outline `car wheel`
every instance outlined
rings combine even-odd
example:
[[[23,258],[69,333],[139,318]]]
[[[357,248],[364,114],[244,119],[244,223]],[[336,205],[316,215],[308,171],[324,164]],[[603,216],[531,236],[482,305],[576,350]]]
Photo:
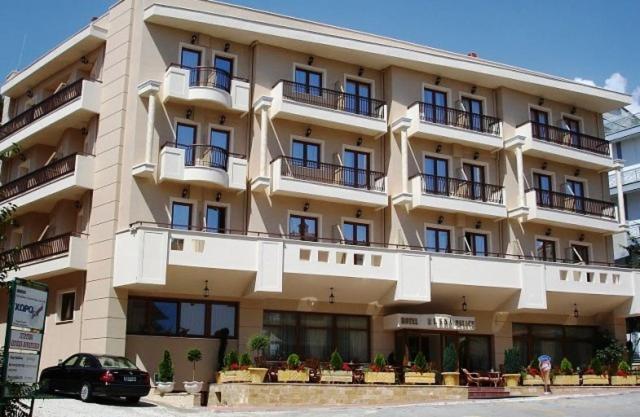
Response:
[[[140,401],[140,397],[136,397],[138,396],[134,397],[126,397],[126,402],[130,404],[136,404]]]
[[[90,383],[86,382],[84,383],[83,383],[81,388],[80,391],[80,399],[84,402],[91,402],[93,398],[92,391],[92,387]]]

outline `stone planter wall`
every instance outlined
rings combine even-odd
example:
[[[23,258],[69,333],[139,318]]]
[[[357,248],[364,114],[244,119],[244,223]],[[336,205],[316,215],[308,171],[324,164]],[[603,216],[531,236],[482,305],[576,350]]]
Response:
[[[352,383],[353,379],[352,371],[344,371],[340,370],[336,371],[330,370],[323,370],[321,374],[321,383]]]
[[[234,383],[247,382],[251,382],[251,376],[249,370],[231,370],[229,371],[223,371],[219,373],[219,377],[218,382],[221,383]]]
[[[542,377],[538,376],[532,376],[527,374],[523,379],[523,385],[528,386],[533,386],[544,385],[544,383]]]
[[[301,371],[295,370],[278,370],[277,377],[279,382],[296,382],[303,383],[309,381],[309,369]]]
[[[366,371],[365,374],[365,383],[370,384],[395,384],[395,372],[376,372]]]
[[[585,385],[609,385],[609,382],[608,378],[600,375],[583,375],[582,380],[582,384]]]
[[[508,387],[517,387],[519,384],[520,378],[520,374],[504,374],[503,376],[505,381],[505,385]]]
[[[580,385],[580,380],[579,375],[557,375],[553,377],[552,385],[556,385],[565,386],[576,385]]]
[[[436,384],[436,374],[433,372],[405,372],[404,376],[404,380],[405,384]]]
[[[459,382],[460,376],[459,372],[442,372],[441,374],[443,378],[443,385],[450,386],[457,386],[461,383]]]
[[[611,379],[611,385],[617,386],[628,385],[633,385],[637,384],[637,377],[634,375],[630,375],[626,376],[612,376]]]

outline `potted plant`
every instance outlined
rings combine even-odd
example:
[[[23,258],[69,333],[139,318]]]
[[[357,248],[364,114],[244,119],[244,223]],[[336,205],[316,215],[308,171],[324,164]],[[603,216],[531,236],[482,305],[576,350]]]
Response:
[[[304,367],[298,355],[293,353],[288,356],[286,363],[285,369],[278,370],[277,376],[278,382],[309,382],[309,370]]]
[[[329,369],[322,370],[320,382],[323,383],[351,383],[353,378],[350,366],[344,362],[341,356],[336,349],[330,356]]]
[[[192,349],[187,352],[187,360],[192,363],[192,381],[184,381],[183,385],[186,391],[191,394],[195,394],[199,393],[202,389],[203,381],[195,381],[196,363],[202,359],[202,352],[198,349]]]
[[[411,367],[404,374],[404,380],[405,384],[435,384],[436,374],[431,369],[431,364],[427,362],[425,355],[420,350],[416,356]]]
[[[520,351],[515,347],[505,350],[504,355],[504,372],[505,372],[503,376],[507,387],[514,387],[518,386],[521,375],[520,376],[520,371],[522,367],[520,360]]]
[[[255,334],[249,340],[247,346],[250,352],[252,352],[254,356],[254,361],[255,367],[249,367],[248,369],[250,373],[251,383],[262,383],[264,380],[268,370],[264,364],[263,353],[269,347],[270,339],[267,335],[261,334]]]
[[[378,353],[374,358],[373,362],[365,372],[365,383],[370,383],[395,384],[395,373],[392,367],[387,366],[387,362],[382,354]]]
[[[609,385],[609,381],[607,376],[603,369],[602,361],[598,357],[594,357],[591,361],[589,368],[585,371],[582,377],[582,385]]]
[[[627,362],[623,360],[618,364],[618,368],[616,374],[611,376],[611,385],[635,385],[637,382],[637,377],[630,374],[631,368]]]
[[[567,358],[563,358],[560,364],[559,374],[554,375],[553,380],[553,385],[580,385],[579,375],[575,374],[572,364]]]
[[[541,375],[539,368],[539,363],[536,357],[530,364],[529,364],[525,370],[521,373],[522,377],[523,385],[528,386],[532,386],[545,385]]]
[[[174,389],[174,369],[172,363],[171,356],[169,351],[165,350],[164,352],[163,359],[159,364],[156,384],[156,388],[159,393],[162,396],[173,391]]]
[[[443,384],[446,386],[459,386],[459,376],[458,359],[456,349],[453,343],[450,343],[445,349],[443,357],[443,370],[442,374],[443,378]]]
[[[221,383],[244,382],[250,382],[251,380],[250,374],[247,367],[241,367],[239,358],[237,352],[232,350],[225,354],[223,361],[223,370],[219,374],[218,382]]]

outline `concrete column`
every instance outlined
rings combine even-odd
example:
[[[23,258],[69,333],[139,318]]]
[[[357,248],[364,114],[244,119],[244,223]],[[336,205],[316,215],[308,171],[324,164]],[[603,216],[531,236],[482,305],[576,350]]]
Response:
[[[515,148],[517,175],[518,191],[519,203],[520,207],[524,207],[526,205],[525,196],[524,172],[523,155],[522,146],[518,144]]]
[[[4,124],[9,121],[9,114],[11,98],[7,96],[3,96],[3,109],[2,113],[1,124]]]
[[[267,177],[267,164],[266,160],[267,156],[268,124],[269,124],[268,112],[269,106],[262,106],[261,111],[260,141],[260,177]]]
[[[404,194],[408,193],[408,140],[407,129],[403,128],[401,131],[401,164],[402,186],[402,193]]]
[[[146,130],[145,155],[145,163],[149,164],[153,164],[153,138],[155,122],[156,102],[156,95],[152,93],[148,98],[148,116]]]
[[[619,221],[620,225],[626,225],[626,216],[624,202],[623,186],[622,177],[622,171],[623,167],[621,164],[616,166],[615,170],[618,205]]]

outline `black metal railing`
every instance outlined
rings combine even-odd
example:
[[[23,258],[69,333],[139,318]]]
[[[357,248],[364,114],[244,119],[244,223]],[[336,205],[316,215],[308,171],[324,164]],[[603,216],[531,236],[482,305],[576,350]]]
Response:
[[[200,144],[188,145],[173,142],[166,142],[163,147],[168,146],[185,150],[185,166],[202,166],[226,170],[228,166],[228,160],[230,156],[242,159],[246,159],[245,155],[230,152],[223,148],[211,145],[202,145]]]
[[[72,236],[79,237],[79,233],[72,232],[59,235],[28,244],[13,250],[0,253],[0,259],[1,259],[13,265],[18,265],[33,261],[68,252],[70,247],[70,240]]]
[[[537,139],[562,145],[606,156],[610,156],[610,149],[609,142],[603,139],[585,134],[549,125],[531,121],[532,131],[532,136]]]
[[[616,205],[608,201],[597,200],[553,191],[548,191],[534,188],[526,191],[534,190],[536,195],[536,203],[538,206],[572,212],[581,214],[590,215],[615,219],[616,215]]]
[[[460,110],[453,108],[421,102],[417,102],[419,106],[420,121],[452,126],[460,128],[489,134],[499,136],[501,132],[500,128],[501,124],[501,120],[497,118],[480,114]]]
[[[58,178],[74,172],[76,164],[76,156],[79,154],[73,154],[54,161],[47,165],[14,180],[0,186],[0,202],[4,201],[52,181]]]
[[[369,170],[352,168],[339,165],[305,160],[286,156],[280,156],[273,161],[281,160],[281,175],[298,179],[326,184],[330,184],[354,188],[371,190],[385,192],[384,178],[385,173]]]
[[[231,87],[231,81],[234,77],[228,72],[217,68],[200,66],[198,67],[191,67],[175,63],[170,65],[170,67],[176,67],[189,70],[189,86],[194,87],[212,87],[220,89],[230,93]]]
[[[385,102],[380,100],[356,95],[340,91],[317,87],[285,80],[280,80],[277,84],[282,83],[284,97],[299,102],[313,105],[325,108],[357,114],[380,119],[384,119],[385,116],[384,111]]]
[[[0,141],[15,132],[30,124],[36,120],[46,115],[81,96],[82,92],[83,79],[79,79],[63,88],[57,92],[37,104],[17,115],[8,121],[4,125],[0,126]]]
[[[427,194],[444,195],[450,197],[494,203],[499,204],[503,204],[503,187],[501,186],[484,183],[470,181],[454,178],[430,175],[426,174],[417,174],[421,178],[422,186],[422,191]]]

